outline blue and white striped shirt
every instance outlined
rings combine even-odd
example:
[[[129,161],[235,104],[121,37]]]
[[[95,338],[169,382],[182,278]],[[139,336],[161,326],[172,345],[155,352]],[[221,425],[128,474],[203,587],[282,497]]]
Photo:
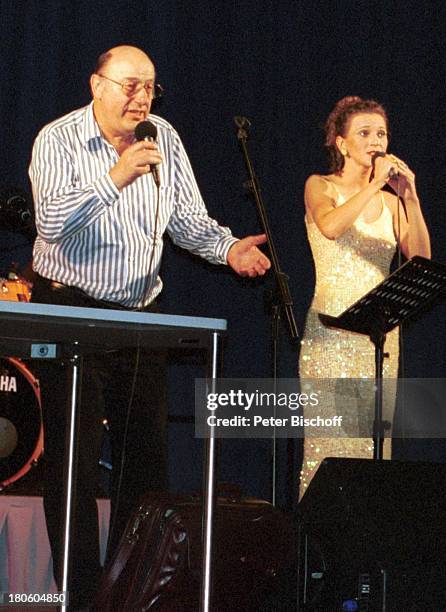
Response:
[[[158,146],[164,161],[158,167],[161,182],[159,219],[151,275],[147,278],[153,246],[156,200],[156,188],[151,174],[143,175],[119,192],[108,174],[119,158],[115,148],[103,138],[91,104],[64,116],[44,127],[35,140],[29,174],[32,183],[38,236],[34,244],[33,267],[41,276],[81,289],[94,298],[115,302],[130,308],[142,307],[153,301],[162,289],[162,282],[158,275],[163,247],[163,235],[166,229],[174,243],[217,264],[225,264],[229,249],[236,240],[229,230],[209,217],[194,177],[190,163],[178,134],[168,122],[154,114],[148,117],[156,126]]]

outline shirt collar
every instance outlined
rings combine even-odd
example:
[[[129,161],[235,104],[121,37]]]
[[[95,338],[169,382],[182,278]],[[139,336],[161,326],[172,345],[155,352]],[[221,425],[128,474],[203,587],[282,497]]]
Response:
[[[83,137],[84,143],[86,147],[93,147],[95,148],[104,142],[99,126],[95,118],[93,110],[93,100],[86,108],[83,125]]]
[[[83,124],[83,137],[84,145],[88,148],[92,148],[96,149],[103,145],[107,145],[112,146],[103,137],[99,126],[95,118],[93,108],[93,100],[89,105],[85,107],[85,112]],[[149,113],[146,118],[146,120],[153,120],[153,116]]]
[[[87,146],[90,140],[98,139],[102,140],[101,129],[100,131],[99,126],[95,118],[93,110],[93,101],[88,105],[85,110],[86,110],[84,120],[83,130],[84,134],[84,141]]]

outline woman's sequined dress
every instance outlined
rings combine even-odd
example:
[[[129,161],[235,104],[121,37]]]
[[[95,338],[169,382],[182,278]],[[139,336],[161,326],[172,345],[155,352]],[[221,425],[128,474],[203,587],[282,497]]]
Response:
[[[314,223],[306,222],[307,232],[316,270],[316,283],[314,297],[307,315],[299,362],[300,379],[321,379],[321,401],[317,411],[326,418],[340,413],[335,397],[336,379],[375,379],[375,357],[374,346],[367,336],[324,327],[318,317],[318,313],[325,313],[335,317],[387,277],[396,246],[391,214],[382,197],[382,211],[378,219],[371,223],[365,222],[360,215],[350,229],[337,239],[330,240],[323,236]],[[372,458],[373,444],[371,437],[340,437],[353,434],[342,430],[337,433],[333,427],[328,437],[305,437],[304,456],[301,477],[300,497],[304,493],[321,460],[326,457],[341,457]],[[374,409],[372,385],[367,384],[368,391],[365,398],[356,398],[342,404],[342,412],[353,414],[358,423],[357,436],[361,435],[361,424],[367,423],[369,432]],[[387,335],[385,349],[390,356],[384,360],[384,378],[397,379],[399,354],[398,328]],[[384,419],[392,421],[395,402],[395,386],[391,384],[385,389],[383,412]],[[390,457],[390,440],[386,438],[384,446],[384,457]],[[336,206],[341,206],[345,199],[338,193]]]

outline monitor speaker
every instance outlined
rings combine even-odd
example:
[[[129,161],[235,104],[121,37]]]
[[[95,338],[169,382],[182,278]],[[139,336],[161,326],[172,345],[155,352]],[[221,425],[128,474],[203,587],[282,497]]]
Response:
[[[323,461],[298,506],[299,590],[299,610],[324,612],[353,611],[384,612],[437,611],[446,610],[446,465],[431,463],[328,458]]]

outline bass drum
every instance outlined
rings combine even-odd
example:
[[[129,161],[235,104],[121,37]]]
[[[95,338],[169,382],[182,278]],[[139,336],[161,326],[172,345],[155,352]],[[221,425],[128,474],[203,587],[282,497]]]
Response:
[[[0,491],[26,474],[37,461],[43,452],[43,429],[39,383],[23,362],[15,358],[0,359]]]

